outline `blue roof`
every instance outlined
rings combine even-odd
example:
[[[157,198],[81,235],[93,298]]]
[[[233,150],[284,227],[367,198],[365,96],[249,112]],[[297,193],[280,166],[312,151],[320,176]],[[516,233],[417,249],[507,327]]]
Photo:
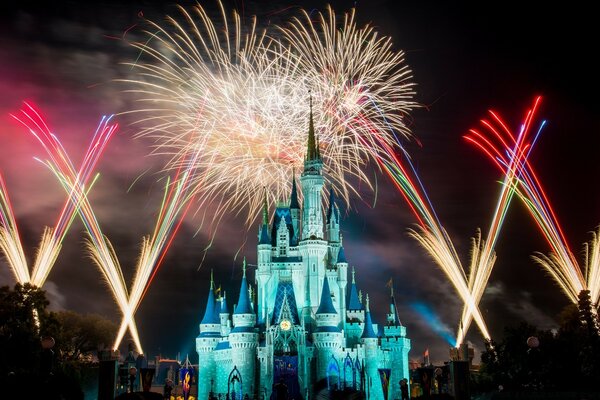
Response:
[[[298,315],[298,311],[292,281],[279,281],[275,300],[275,304],[273,309],[272,324],[277,324],[281,322],[282,312],[286,301],[289,308],[290,315],[288,315],[294,325],[300,325],[300,319]]]
[[[266,224],[262,224],[259,230],[259,245],[262,244],[271,244],[271,240],[269,236],[268,230],[268,226]]]
[[[254,314],[251,306],[251,301],[249,297],[249,293],[247,280],[245,274],[245,269],[241,284],[239,297],[238,302],[234,311],[234,314]]]
[[[227,314],[229,313],[226,298],[226,297],[224,294],[221,301],[220,314]]]
[[[235,326],[231,331],[231,333],[252,333],[256,332],[256,329],[254,327],[246,326]]]
[[[354,278],[354,272],[351,273],[353,273],[353,277],[350,290],[350,293],[347,310],[362,310],[364,309],[359,299],[358,292]]]
[[[292,178],[292,185],[290,201],[290,209],[300,209],[297,192],[296,185],[295,176],[293,173]]]
[[[338,253],[337,259],[337,263],[347,263],[347,258],[346,260],[345,252],[343,246],[341,246]]]
[[[230,349],[231,347],[229,341],[221,341],[223,342],[219,342],[215,348],[215,350],[221,350]]]
[[[376,338],[378,337],[373,328],[372,320],[371,318],[371,314],[369,310],[367,310],[365,316],[365,323],[363,331],[361,338]]]
[[[203,318],[200,324],[220,324],[220,320],[218,316],[217,308],[215,303],[215,299],[213,285],[211,280],[211,287],[209,291],[205,313]]]
[[[323,286],[322,293],[320,303],[318,308],[316,314],[338,314],[334,307],[331,297],[331,293],[329,285],[327,276],[326,275],[323,282]]]

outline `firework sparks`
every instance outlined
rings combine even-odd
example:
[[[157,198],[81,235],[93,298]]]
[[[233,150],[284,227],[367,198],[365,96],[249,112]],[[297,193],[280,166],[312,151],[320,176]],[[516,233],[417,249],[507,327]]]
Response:
[[[585,245],[585,277],[575,257],[571,251],[557,217],[531,163],[525,159],[516,165],[517,171],[516,176],[518,180],[513,183],[513,189],[525,205],[551,248],[551,252],[547,255],[537,252],[532,258],[546,270],[557,283],[572,302],[577,303],[580,290],[588,289],[595,295],[591,298],[597,305],[600,294],[600,260],[598,256],[598,237],[595,232],[591,242]],[[510,165],[510,159],[515,156],[510,150],[509,144],[515,142],[515,137],[507,128],[500,116],[492,112],[492,117],[503,129],[498,130],[490,129],[492,134],[488,137],[479,134],[466,137],[486,154],[503,173],[508,174],[507,166]],[[529,145],[534,145],[537,138],[537,134]],[[543,120],[541,127],[545,124]]]
[[[490,335],[472,292],[472,284],[468,285],[466,276],[460,260],[453,244],[440,222],[428,197],[425,189],[410,159],[406,156],[402,160],[388,147],[388,155],[391,162],[383,161],[379,163],[405,199],[418,221],[418,229],[409,229],[409,235],[418,241],[423,248],[427,251],[452,284],[463,301],[465,306],[474,317],[485,339],[490,339]],[[458,339],[462,339],[460,334],[464,331],[460,327]],[[410,169],[406,168],[404,164],[408,164]]]
[[[78,211],[89,235],[90,241],[87,246],[90,251],[93,249],[98,251],[92,253],[92,258],[98,266],[108,285],[118,306],[125,316],[128,308],[128,294],[120,265],[113,248],[107,238],[103,235],[95,215],[87,198],[85,183],[93,171],[111,137],[116,132],[117,124],[110,124],[110,118],[102,118],[85,155],[80,172],[76,171],[68,154],[56,136],[52,133],[47,124],[39,112],[29,104],[25,104],[25,106],[16,117],[39,142],[48,155],[49,159],[43,162],[53,173],[57,177],[64,189],[69,195],[69,201],[73,210],[72,219],[77,211],[75,205],[79,206]],[[141,352],[141,345],[135,322],[131,319],[128,325],[137,348]]]
[[[518,172],[518,166],[526,162],[533,146],[528,141],[530,135],[532,122],[541,99],[539,96],[535,101],[531,110],[527,110],[519,135],[510,135],[516,139],[510,144],[514,147],[505,149],[510,152],[510,158],[507,164],[503,183],[489,229],[487,239],[483,242],[480,231],[472,240],[471,259],[469,274],[469,289],[476,304],[480,303],[496,260],[495,247],[509,206],[513,197],[515,184]],[[472,320],[472,311],[465,305],[462,311],[457,338],[457,346],[463,341]],[[508,130],[505,124],[499,124],[498,121],[491,122],[484,119],[480,122],[488,129],[497,134],[500,129]],[[477,130],[471,129],[470,134],[478,138],[483,137]],[[471,140],[471,136],[467,135],[467,139]]]
[[[42,287],[55,263],[60,251],[62,243],[78,209],[79,203],[74,199],[77,197],[74,191],[67,192],[67,197],[54,228],[45,227],[36,255],[32,272],[30,274],[14,214],[12,206],[4,180],[0,175],[0,249],[5,256],[18,282],[23,283],[29,282],[38,287]],[[25,103],[23,109],[12,117],[23,125],[43,144],[57,148],[63,148],[51,133],[47,125],[36,109],[32,105]],[[92,141],[79,170],[76,172],[72,164],[70,165],[82,190],[89,191],[93,183],[91,179],[96,164],[101,155],[101,151],[96,151],[97,142]],[[96,133],[96,138],[109,140],[115,128],[101,123]]]
[[[140,303],[176,233],[187,210],[186,204],[189,205],[188,181],[190,174],[189,168],[178,173],[173,184],[167,181],[163,201],[152,236],[142,238],[141,252],[137,265],[136,272],[130,293],[128,294],[121,267],[114,249],[102,231],[81,184],[73,169],[71,160],[54,135],[48,135],[49,131],[44,135],[36,135],[51,158],[45,163],[58,179],[66,191],[74,194],[72,202],[81,204],[80,215],[88,233],[89,238],[86,247],[92,259],[102,272],[123,314],[123,320],[113,347],[118,348],[128,327],[139,353],[143,352],[134,318],[135,313]],[[101,123],[102,128],[97,131],[90,147],[94,152],[88,152],[86,159],[97,160],[117,125],[107,125],[110,117]],[[188,164],[193,165],[193,158]]]
[[[225,212],[248,212],[247,222],[251,223],[260,213],[263,200],[263,188],[267,188],[270,203],[289,196],[289,181],[294,168],[301,168],[306,144],[306,125],[309,117],[308,90],[311,90],[315,111],[315,121],[329,182],[349,205],[351,195],[359,195],[348,181],[352,176],[372,187],[363,167],[367,161],[386,154],[377,146],[381,140],[393,147],[395,142],[394,132],[409,135],[405,120],[409,111],[415,107],[410,71],[404,66],[403,53],[393,51],[390,39],[381,36],[371,27],[357,28],[353,10],[338,22],[332,9],[317,15],[318,24],[314,24],[305,12],[288,25],[259,31],[256,18],[246,27],[236,12],[230,20],[220,2],[221,22],[214,22],[200,5],[188,10],[180,8],[183,22],[170,17],[168,27],[150,22],[150,41],[134,44],[149,61],[132,64],[139,77],[126,82],[148,107],[130,111],[142,116],[139,121],[142,127],[139,136],[153,138],[157,144],[156,152],[172,157],[166,169],[179,169],[178,162],[200,147],[202,156],[198,157],[190,183],[194,187],[199,207],[214,204],[213,222],[217,224]],[[361,119],[367,119],[384,136],[376,141]],[[382,129],[390,125],[395,130]]]

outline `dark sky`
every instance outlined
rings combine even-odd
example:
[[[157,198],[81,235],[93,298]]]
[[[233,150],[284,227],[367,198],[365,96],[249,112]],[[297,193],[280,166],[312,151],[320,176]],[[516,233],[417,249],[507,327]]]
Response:
[[[594,13],[574,3],[555,5],[518,2],[480,2],[476,5],[403,1],[331,2],[338,14],[356,5],[359,23],[372,23],[381,34],[392,36],[395,49],[403,49],[417,85],[417,101],[426,106],[414,112],[412,130],[423,146],[409,145],[410,151],[441,220],[467,264],[469,239],[478,227],[487,229],[499,188],[497,171],[460,137],[492,108],[499,110],[514,127],[537,93],[545,96],[540,114],[550,122],[531,156],[576,254],[600,221],[597,154],[600,134],[598,64],[594,61],[598,35]],[[31,256],[44,225],[53,225],[64,198],[57,184],[31,156],[40,155],[38,147],[7,116],[25,100],[34,100],[47,115],[70,152],[79,155],[100,115],[128,110],[129,100],[112,81],[128,73],[119,63],[130,60],[137,54],[122,41],[111,39],[140,21],[139,12],[153,20],[175,11],[172,3],[147,2],[59,2],[41,8],[31,2],[0,12],[0,170],[7,182],[27,248]],[[355,265],[360,288],[372,294],[376,321],[382,321],[385,310],[384,284],[391,276],[396,281],[401,318],[413,343],[412,358],[418,358],[428,346],[435,361],[447,358],[448,344],[416,309],[419,303],[429,307],[447,329],[455,330],[462,304],[438,268],[405,232],[415,222],[398,193],[380,176],[379,199],[374,210],[357,201],[343,222],[346,253],[351,265]],[[241,219],[228,216],[199,271],[202,249],[209,243],[205,231],[194,237],[198,221],[191,218],[183,227],[138,312],[137,319],[146,353],[173,356],[178,352],[196,357],[193,347],[206,298],[210,267],[230,294],[237,296],[241,274],[240,260],[233,261],[244,231]],[[148,156],[150,143],[132,138],[134,131],[125,117],[120,117],[121,129],[98,168],[103,176],[90,197],[99,220],[116,248],[127,277],[131,277],[141,235],[150,231],[160,195],[160,186],[156,183],[161,160]],[[568,302],[546,274],[529,259],[532,252],[549,250],[522,205],[514,202],[496,249],[499,257],[481,306],[493,336],[500,335],[504,326],[524,319],[543,328],[555,328],[556,315]],[[45,287],[55,308],[100,313],[117,321],[119,317],[107,288],[82,249],[82,225],[76,221]],[[273,16],[273,12],[293,5],[323,10],[326,3],[238,2],[224,2],[229,9],[236,7],[246,16],[256,13],[261,22],[297,13],[297,7]],[[252,263],[255,259],[255,237],[250,233],[244,252]],[[12,276],[3,262],[0,271],[0,284],[12,284]],[[468,338],[480,349],[481,337],[473,325]],[[128,194],[126,189],[145,170],[149,170]]]

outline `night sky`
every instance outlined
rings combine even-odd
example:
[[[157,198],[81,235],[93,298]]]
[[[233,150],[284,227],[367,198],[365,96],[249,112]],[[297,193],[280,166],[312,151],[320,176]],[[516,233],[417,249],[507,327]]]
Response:
[[[381,34],[392,36],[395,48],[404,50],[418,88],[416,100],[424,106],[412,114],[412,132],[419,141],[407,145],[441,220],[467,265],[470,238],[480,226],[486,233],[499,189],[497,170],[461,137],[492,107],[515,127],[536,94],[545,96],[539,115],[549,121],[531,157],[574,251],[579,257],[582,244],[600,222],[597,152],[599,148],[600,120],[598,94],[600,83],[598,76],[596,14],[572,4],[553,5],[518,2],[481,2],[477,6],[447,2],[339,1],[330,3],[339,14],[356,5],[359,24],[372,23]],[[120,64],[135,59],[137,52],[120,39],[126,29],[143,22],[139,15],[155,20],[177,12],[171,2],[68,2],[56,2],[42,8],[30,3],[0,11],[0,172],[5,177],[28,253],[31,258],[45,224],[53,226],[65,197],[54,178],[32,157],[43,155],[37,144],[7,115],[19,109],[23,100],[32,100],[41,108],[71,154],[80,155],[101,115],[127,111],[132,101],[113,80],[127,77],[128,69]],[[359,287],[371,296],[375,322],[383,322],[387,304],[385,282],[394,277],[400,317],[413,343],[410,358],[418,358],[429,347],[432,361],[447,359],[449,346],[440,330],[454,333],[462,304],[442,273],[405,231],[416,222],[401,197],[383,176],[378,177],[378,198],[375,209],[357,200],[342,222],[347,259],[356,268]],[[146,353],[173,357],[179,352],[196,360],[194,342],[206,300],[210,268],[214,268],[216,280],[228,291],[230,306],[238,296],[242,259],[233,260],[245,234],[243,218],[226,217],[202,264],[203,251],[209,240],[206,232],[195,233],[200,221],[188,217],[136,316]],[[135,129],[125,115],[116,117],[122,127],[98,167],[102,176],[89,197],[102,227],[115,246],[126,276],[130,280],[142,235],[150,233],[161,196],[160,157],[150,156],[151,142],[133,138]],[[501,336],[503,327],[524,320],[545,329],[556,328],[556,316],[569,301],[530,257],[533,252],[549,250],[521,203],[514,201],[497,246],[498,259],[480,308],[493,336]],[[83,226],[75,221],[45,287],[54,308],[99,313],[119,322],[118,310],[98,271],[83,251]],[[297,7],[324,10],[326,3],[313,1],[304,3],[224,1],[228,9],[237,8],[246,18],[255,13],[263,23],[298,13]],[[256,239],[253,226],[242,252],[254,264]],[[0,263],[0,285],[15,283],[4,261]],[[468,337],[476,348],[482,348],[482,338],[473,324]],[[424,317],[422,307],[432,310],[432,316]],[[438,332],[430,325],[439,319]],[[128,34],[137,35],[136,26]]]

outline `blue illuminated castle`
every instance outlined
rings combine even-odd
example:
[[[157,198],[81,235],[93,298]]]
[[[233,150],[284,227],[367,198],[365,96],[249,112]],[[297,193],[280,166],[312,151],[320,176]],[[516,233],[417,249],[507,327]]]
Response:
[[[391,369],[388,399],[400,398],[399,380],[409,377],[408,356],[410,341],[399,319],[392,290],[386,322],[381,325],[375,324],[370,313],[368,295],[364,302],[356,284],[354,269],[348,286],[348,265],[340,232],[340,213],[332,190],[326,214],[322,207],[323,165],[315,134],[311,109],[309,125],[307,153],[300,181],[304,202],[300,207],[294,176],[289,204],[278,204],[270,227],[266,202],[258,236],[255,284],[256,305],[252,301],[245,265],[238,300],[231,315],[225,295],[217,298],[212,278],[205,313],[200,325],[200,333],[196,340],[196,348],[199,355],[198,370],[198,399],[207,399],[211,393],[229,394],[230,399],[252,398],[271,399],[286,391],[289,399],[312,398],[315,391],[321,388],[362,391],[371,399],[384,399],[379,368]]]

